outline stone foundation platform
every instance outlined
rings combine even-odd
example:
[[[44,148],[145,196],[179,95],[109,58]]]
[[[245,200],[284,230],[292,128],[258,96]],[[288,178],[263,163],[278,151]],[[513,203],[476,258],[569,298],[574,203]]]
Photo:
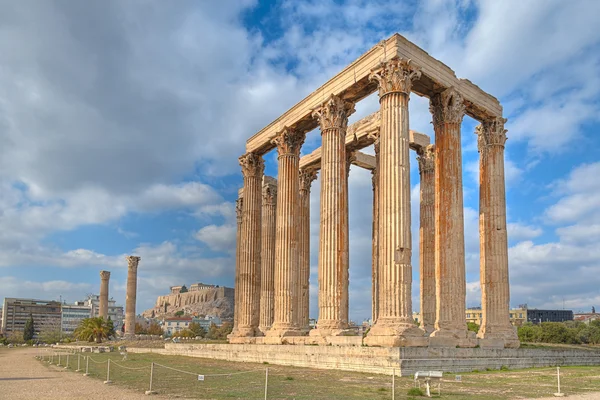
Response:
[[[322,369],[334,369],[370,373],[391,374],[394,369],[400,376],[409,376],[420,370],[432,370],[457,373],[478,370],[507,368],[514,369],[540,367],[586,365],[600,365],[600,351],[587,350],[521,349],[446,348],[425,347],[407,348],[391,348],[358,346],[308,345],[226,344],[175,344],[167,343],[164,349],[128,348],[129,353],[157,353],[167,355],[177,355],[242,362],[264,363]]]

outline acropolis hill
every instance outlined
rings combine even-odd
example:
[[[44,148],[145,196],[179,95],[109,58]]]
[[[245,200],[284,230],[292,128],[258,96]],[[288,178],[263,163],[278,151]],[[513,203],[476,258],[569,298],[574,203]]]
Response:
[[[210,315],[217,316],[224,320],[233,320],[234,289],[220,286],[201,283],[196,283],[189,286],[189,290],[185,285],[181,286],[174,286],[170,288],[170,294],[158,297],[156,302],[154,308],[144,311],[142,315],[146,317],[151,317],[170,316],[181,310],[187,314]]]

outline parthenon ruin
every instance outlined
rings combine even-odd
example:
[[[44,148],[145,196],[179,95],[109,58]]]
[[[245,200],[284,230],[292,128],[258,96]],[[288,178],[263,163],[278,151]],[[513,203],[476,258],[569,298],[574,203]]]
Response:
[[[505,121],[499,101],[467,80],[457,78],[452,70],[397,33],[374,47],[247,141],[246,152],[240,159],[244,181],[237,204],[238,222],[235,288],[235,320],[229,343],[298,344],[342,343],[389,347],[404,346],[479,347],[499,348],[520,346],[509,318],[509,293],[504,166]],[[349,316],[348,276],[349,271],[348,175],[352,164],[371,170],[373,178],[372,326],[365,338],[353,338],[348,328]],[[483,321],[478,335],[468,331],[465,318],[466,277],[465,264],[461,143],[461,124],[465,114],[481,122],[476,129],[480,159],[480,265]],[[412,319],[412,298],[410,166],[409,149],[417,151],[420,176],[420,304],[422,320],[417,328]],[[310,188],[319,171],[321,180],[318,279],[318,320],[315,330],[308,326],[309,294]],[[409,130],[408,104],[411,92],[429,98],[435,141],[431,144],[428,136]],[[349,126],[348,121],[356,103],[377,90],[381,110]],[[306,134],[319,126],[323,145],[301,159],[300,153]],[[264,176],[263,155],[276,147],[278,154],[278,178]],[[358,150],[374,144],[375,157]]]

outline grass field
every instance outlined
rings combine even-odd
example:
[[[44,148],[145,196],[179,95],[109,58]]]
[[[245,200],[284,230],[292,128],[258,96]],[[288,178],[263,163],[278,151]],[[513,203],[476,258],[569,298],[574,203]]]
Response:
[[[111,359],[110,380],[115,384],[141,391],[149,390],[151,362],[155,363],[153,378],[153,390],[161,394],[179,398],[216,399],[264,399],[265,373],[268,367],[268,399],[392,399],[392,376],[329,370],[322,370],[261,364],[242,363],[178,356],[165,356],[154,354],[129,354],[125,362],[118,353],[91,354],[89,365],[89,378],[107,380],[107,360]],[[456,399],[482,399],[497,400],[551,396],[556,390],[556,368],[544,368],[513,371],[485,371],[461,374],[461,382],[455,381],[455,374],[444,374],[441,398]],[[561,387],[566,394],[600,391],[600,366],[594,367],[561,367]],[[395,377],[395,399],[413,399],[406,393],[414,386],[410,377]],[[70,355],[69,366],[68,372],[77,369],[77,356]],[[85,359],[81,357],[81,368],[85,371]],[[60,362],[64,368],[67,359],[63,356]],[[204,381],[198,381],[198,374],[204,375]],[[179,372],[168,368],[173,368],[190,373]]]

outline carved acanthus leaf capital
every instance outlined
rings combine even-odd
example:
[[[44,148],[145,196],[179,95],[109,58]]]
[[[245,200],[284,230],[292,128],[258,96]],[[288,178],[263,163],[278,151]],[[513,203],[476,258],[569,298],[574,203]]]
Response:
[[[244,177],[262,177],[264,170],[264,162],[263,157],[254,153],[247,153],[240,157],[239,160],[240,165],[242,168],[242,173]]]
[[[481,124],[477,126],[475,132],[478,136],[478,150],[481,152],[485,148],[489,146],[504,146],[507,139],[506,134],[507,130],[503,128],[505,123],[506,123],[507,119],[501,117],[497,117],[482,122]]]
[[[434,171],[435,167],[435,145],[431,144],[421,149],[418,152],[418,156],[417,158],[419,166],[419,171],[421,175],[425,172],[430,172]]]
[[[100,271],[100,274],[101,280],[109,280],[110,276],[110,271]]]
[[[355,111],[354,107],[354,103],[346,101],[332,94],[321,106],[314,110],[312,114],[313,118],[317,118],[322,132],[328,129],[337,129],[346,130],[348,122],[348,117]]]
[[[454,123],[459,124],[462,122],[465,112],[464,100],[462,96],[458,91],[451,87],[442,92],[435,95],[430,99],[430,111],[432,115],[434,126],[439,126],[445,123]]]
[[[318,171],[314,168],[304,168],[299,171],[300,187],[300,191],[305,191],[310,192],[311,186],[313,181],[316,180]]]
[[[277,188],[275,185],[267,184],[268,185],[263,185],[262,191],[263,199],[263,204],[271,205],[275,205],[276,204],[277,194]]]
[[[141,258],[142,257],[136,256],[127,256],[125,257],[128,263],[128,266],[129,270],[134,270],[132,271],[137,272],[138,265]]]
[[[236,201],[236,207],[235,205],[237,221],[239,223],[241,223],[242,218],[243,206],[243,198],[238,198]]]
[[[306,136],[305,132],[285,127],[271,142],[277,146],[278,154],[280,156],[288,155],[299,156],[301,148],[304,142]]]
[[[406,59],[395,57],[387,61],[382,63],[379,67],[372,70],[369,79],[377,81],[379,85],[379,94],[380,98],[389,93],[397,92],[409,95],[411,91],[413,81],[421,77],[421,73],[420,69],[412,64],[410,59]]]

